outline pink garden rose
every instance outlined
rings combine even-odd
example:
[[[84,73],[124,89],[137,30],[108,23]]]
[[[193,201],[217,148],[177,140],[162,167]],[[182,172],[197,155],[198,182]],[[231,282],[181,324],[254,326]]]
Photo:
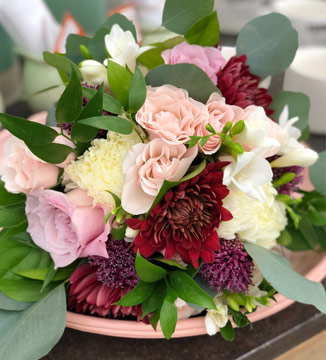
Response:
[[[190,45],[185,42],[177,45],[173,48],[162,52],[162,56],[166,64],[173,64],[186,63],[193,64],[197,66],[203,70],[215,85],[217,84],[217,73],[226,63],[226,61],[222,55],[220,50],[216,48],[212,47],[204,47],[197,45]]]
[[[66,194],[51,190],[45,190],[40,188],[33,191],[27,196],[26,207],[26,213],[29,224],[27,230],[31,236],[36,245],[50,253],[56,268],[67,266],[78,258],[96,255],[104,257],[108,257],[105,243],[106,243],[110,228],[109,224],[104,224],[104,218],[107,211],[103,207],[97,206],[93,207],[93,199],[87,196],[87,192],[78,188]]]
[[[234,124],[240,120],[244,118],[244,111],[240,107],[233,105],[229,105],[225,103],[225,99],[218,93],[213,93],[208,100],[207,105],[209,116],[208,123],[214,128],[216,132],[221,132],[226,123],[230,121]],[[199,146],[202,152],[208,155],[215,153],[220,148],[221,144],[221,140],[218,134],[210,137],[206,144],[203,146]],[[211,134],[205,129],[206,124],[203,123],[196,131],[196,135],[205,136]]]
[[[151,139],[156,137],[160,137],[166,142],[172,145],[184,144],[189,140],[189,136],[194,135],[197,127],[202,123],[207,123],[208,117],[208,111],[205,105],[189,97],[188,92],[182,89],[177,88],[171,85],[164,85],[156,88],[148,87],[146,100],[142,107],[138,112],[136,116],[136,120],[149,134]]]
[[[125,181],[122,194],[122,206],[128,212],[135,215],[146,213],[150,208],[164,181],[165,180],[174,181],[178,181],[184,176],[198,152],[197,147],[189,149],[183,144],[177,145],[170,145],[160,138],[155,138],[147,144],[135,144],[127,154],[124,160],[123,167],[123,171],[125,175]]]

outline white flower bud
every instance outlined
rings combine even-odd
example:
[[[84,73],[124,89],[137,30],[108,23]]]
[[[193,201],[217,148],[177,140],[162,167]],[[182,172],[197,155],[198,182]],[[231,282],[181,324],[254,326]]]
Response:
[[[126,230],[125,237],[129,239],[133,239],[138,235],[139,231],[140,230],[135,230],[129,227],[127,227]]]
[[[317,161],[318,157],[318,153],[317,153],[313,150],[305,148],[301,148],[293,151],[284,155],[277,159],[272,162],[271,161],[271,166],[274,167],[279,167],[298,166],[307,167],[312,165]]]
[[[97,85],[102,83],[103,81],[105,87],[108,88],[107,72],[107,68],[104,65],[97,61],[93,60],[84,60],[80,65],[80,70],[85,81]]]

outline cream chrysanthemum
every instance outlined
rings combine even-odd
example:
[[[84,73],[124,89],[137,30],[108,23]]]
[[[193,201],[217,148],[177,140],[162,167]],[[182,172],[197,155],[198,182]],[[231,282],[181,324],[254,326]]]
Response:
[[[81,188],[88,191],[88,195],[94,198],[95,202],[112,208],[115,206],[114,201],[108,190],[121,198],[124,182],[124,178],[122,168],[123,161],[126,154],[133,146],[141,141],[138,135],[134,132],[129,135],[123,135],[113,132],[108,132],[108,139],[96,139],[92,141],[92,146],[81,156],[77,160],[72,162],[65,170],[65,176],[67,176],[76,184]]]
[[[233,214],[233,220],[222,222],[217,230],[219,237],[230,240],[235,238],[237,234],[240,239],[252,242],[269,249],[276,245],[276,241],[280,234],[287,224],[286,211],[284,205],[275,199],[276,192],[271,183],[262,186],[264,192],[267,199],[265,203],[251,198],[246,194],[242,192],[232,185],[229,194],[223,201],[223,206]]]

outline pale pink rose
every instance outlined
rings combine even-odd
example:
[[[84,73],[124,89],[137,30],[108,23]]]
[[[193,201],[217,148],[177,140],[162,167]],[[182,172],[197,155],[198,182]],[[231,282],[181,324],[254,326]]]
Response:
[[[162,56],[166,64],[175,64],[186,63],[193,64],[197,66],[203,70],[215,85],[217,84],[217,73],[226,63],[226,61],[222,55],[220,50],[216,48],[212,47],[204,47],[197,45],[191,45],[185,42],[177,45],[173,48],[162,52]]]
[[[24,193],[26,194],[32,190],[39,187],[48,188],[55,186],[57,184],[59,172],[59,168],[55,165],[46,163],[35,156],[28,148],[23,141],[11,135],[4,146],[4,164],[2,170],[2,179],[5,184],[5,188],[12,193]]]
[[[109,224],[104,224],[104,218],[108,209],[98,206],[93,207],[93,199],[87,196],[87,192],[78,188],[66,194],[51,190],[45,190],[40,188],[33,191],[27,196],[26,207],[26,213],[29,224],[27,230],[37,246],[50,253],[56,268],[67,266],[78,258],[96,255],[104,257],[108,257],[105,243],[106,243],[110,228]]]
[[[205,105],[189,97],[187,91],[175,87],[171,85],[162,85],[164,86],[153,88],[148,86],[146,100],[142,107],[138,112],[136,116],[136,120],[142,127],[146,129],[152,139],[156,137],[160,137],[166,142],[172,145],[184,144],[189,140],[189,136],[195,135],[195,129],[202,123],[207,123],[208,119],[208,111]]]
[[[122,207],[128,212],[135,215],[146,213],[150,208],[162,185],[165,180],[174,181],[178,181],[184,176],[198,152],[197,147],[189,149],[183,144],[177,145],[171,145],[159,138],[155,138],[147,144],[137,144],[126,154],[123,165],[123,171],[125,175],[125,181],[122,194]]]
[[[178,320],[181,320],[186,319],[192,316],[200,313],[201,312],[197,310],[188,305],[186,302],[179,298],[177,298],[175,302],[175,304],[177,308],[177,314]]]
[[[218,93],[213,93],[208,100],[207,105],[209,116],[208,122],[214,129],[218,133],[222,131],[227,122],[232,121],[233,125],[244,117],[244,113],[243,109],[237,106],[233,105],[229,105],[225,103],[225,99]],[[212,154],[219,150],[221,144],[221,140],[218,134],[210,137],[206,144],[204,146],[200,146],[200,150],[204,153],[208,155]],[[205,127],[208,123],[202,123],[198,128],[195,135],[201,136],[205,136],[210,134]]]

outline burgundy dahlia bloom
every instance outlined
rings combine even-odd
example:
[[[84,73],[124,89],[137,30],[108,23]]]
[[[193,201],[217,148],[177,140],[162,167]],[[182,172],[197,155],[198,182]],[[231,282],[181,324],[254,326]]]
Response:
[[[221,249],[215,253],[214,261],[210,264],[203,264],[200,269],[199,274],[204,280],[208,282],[209,286],[214,290],[221,292],[224,290],[231,292],[238,292],[245,293],[248,291],[248,287],[252,284],[252,275],[254,268],[253,262],[245,250],[242,242],[238,239],[232,240],[221,240]]]
[[[261,79],[257,76],[250,73],[249,66],[245,65],[246,59],[246,55],[242,55],[238,57],[236,56],[231,58],[225,66],[219,70],[217,74],[218,80],[218,84],[217,86],[226,100],[226,103],[232,105],[236,105],[242,108],[246,108],[250,105],[263,106],[267,116],[273,115],[274,111],[268,107],[272,102],[272,96],[268,94],[266,89],[258,87]]]
[[[222,201],[230,191],[222,184],[223,176],[222,168],[226,166],[228,162],[211,163],[197,176],[173,188],[166,193],[163,200],[154,207],[147,219],[128,219],[127,223],[129,227],[140,230],[133,243],[135,251],[139,250],[143,256],[148,257],[157,251],[165,251],[164,255],[166,259],[172,258],[175,253],[179,254],[185,263],[190,263],[197,268],[199,257],[205,262],[212,262],[214,258],[214,252],[220,248],[219,239],[216,230],[219,226],[220,222],[232,219],[231,213],[222,207]]]
[[[69,293],[68,304],[69,308],[82,313],[88,312],[92,314],[95,313],[103,317],[111,315],[115,318],[119,316],[124,317],[130,315],[137,317],[140,320],[142,313],[141,305],[131,307],[112,305],[119,300],[127,293],[136,286],[139,281],[138,275],[135,270],[135,255],[129,244],[124,241],[117,241],[110,237],[106,244],[108,254],[108,258],[97,256],[89,257],[89,263],[81,266],[74,271],[70,278],[71,285]]]

